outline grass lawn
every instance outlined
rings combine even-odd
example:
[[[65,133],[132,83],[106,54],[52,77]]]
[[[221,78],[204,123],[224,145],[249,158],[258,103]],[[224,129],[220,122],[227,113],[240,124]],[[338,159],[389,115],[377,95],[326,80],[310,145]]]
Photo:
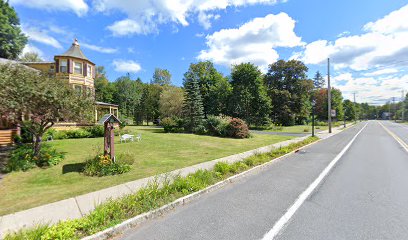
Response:
[[[278,130],[272,129],[264,130],[262,131],[275,132],[294,133],[311,133],[312,129],[312,126],[306,125],[297,125],[293,126],[287,126],[282,128],[282,130]],[[315,131],[320,131],[329,129],[328,128],[328,126],[315,126]]]
[[[81,163],[88,158],[96,155],[103,145],[103,138],[57,140],[52,143],[58,150],[66,152],[66,159],[58,165],[47,169],[33,169],[27,172],[16,172],[8,174],[0,182],[0,216],[71,197],[142,178],[219,158],[290,139],[292,137],[284,136],[253,134],[253,138],[245,139],[233,139],[187,134],[165,134],[162,129],[147,127],[128,127],[134,134],[141,133],[143,138],[141,142],[119,143],[117,138],[115,142],[116,153],[127,152],[134,155],[135,161],[130,172],[118,176],[98,177],[87,177],[75,171]]]

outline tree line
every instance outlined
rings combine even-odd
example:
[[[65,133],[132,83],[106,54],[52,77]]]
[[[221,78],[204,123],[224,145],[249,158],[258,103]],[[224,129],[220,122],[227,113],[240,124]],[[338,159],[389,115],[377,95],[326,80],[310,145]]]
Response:
[[[170,72],[165,69],[156,68],[150,82],[144,84],[140,78],[132,79],[129,74],[122,76],[111,83],[107,78],[103,67],[98,67],[95,82],[96,100],[119,104],[122,117],[136,124],[148,123],[156,119],[171,117],[183,118],[192,132],[202,121],[210,116],[224,115],[242,119],[252,126],[264,126],[272,124],[277,124],[286,126],[310,123],[312,108],[312,101],[316,102],[314,110],[318,121],[327,121],[327,88],[325,88],[325,80],[319,71],[312,80],[308,78],[308,68],[303,62],[296,60],[280,60],[269,65],[267,73],[263,74],[259,67],[251,63],[245,63],[233,65],[229,76],[225,76],[215,68],[213,62],[207,61],[191,63],[183,78],[183,87],[172,86]],[[355,118],[356,106],[347,100],[343,101],[341,90],[332,88],[332,107],[336,112],[335,120],[351,120]]]

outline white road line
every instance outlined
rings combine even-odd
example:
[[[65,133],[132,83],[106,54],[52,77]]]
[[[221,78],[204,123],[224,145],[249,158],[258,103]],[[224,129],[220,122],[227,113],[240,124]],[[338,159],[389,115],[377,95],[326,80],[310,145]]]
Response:
[[[404,150],[408,152],[408,145],[400,138],[390,130],[386,127],[380,122],[378,122],[390,136],[392,136],[404,149]]]
[[[306,190],[300,194],[296,200],[290,208],[288,208],[284,215],[276,222],[271,230],[264,235],[263,240],[271,240],[275,238],[281,230],[292,217],[295,213],[301,206],[304,202],[312,193],[316,188],[328,174],[330,171],[351,146],[359,134],[364,130],[368,124],[367,122],[364,126],[352,139],[342,150],[329,164],[312,183],[308,186]]]

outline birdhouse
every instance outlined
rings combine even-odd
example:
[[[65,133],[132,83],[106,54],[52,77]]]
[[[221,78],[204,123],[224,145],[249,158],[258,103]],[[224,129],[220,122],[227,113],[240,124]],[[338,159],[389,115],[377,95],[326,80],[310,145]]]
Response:
[[[104,127],[104,156],[109,155],[113,162],[114,160],[115,162],[114,140],[114,127],[116,123],[118,124],[122,123],[120,121],[115,115],[111,114],[106,114],[99,120],[98,124],[103,125]]]

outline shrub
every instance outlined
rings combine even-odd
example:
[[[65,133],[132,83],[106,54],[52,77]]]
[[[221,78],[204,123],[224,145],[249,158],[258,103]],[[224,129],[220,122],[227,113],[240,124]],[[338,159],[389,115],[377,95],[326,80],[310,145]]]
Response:
[[[119,161],[113,162],[110,158],[109,156],[99,155],[95,157],[86,161],[83,173],[88,176],[100,176],[98,177],[105,176],[122,174],[129,171],[130,171],[131,167],[130,164],[125,163],[118,160]]]
[[[217,136],[227,136],[227,132],[226,130],[228,125],[231,120],[231,117],[225,116],[209,116],[207,120],[206,121],[206,126],[210,135]]]
[[[12,151],[10,158],[8,162],[2,171],[8,172],[17,171],[26,171],[37,166],[38,167],[45,167],[52,166],[56,165],[64,159],[64,153],[58,151],[49,145],[43,143],[39,156],[37,157],[34,156],[34,152],[30,144],[22,145],[18,146],[15,150]]]
[[[104,137],[104,126],[100,125],[93,125],[95,126],[90,126],[83,129],[91,134],[90,135],[89,137],[95,138],[100,137]]]
[[[179,118],[171,118],[167,117],[167,118],[162,119],[160,124],[164,129],[165,132],[170,133],[175,133],[184,132],[184,126],[183,128],[184,123],[183,119]]]
[[[226,128],[227,134],[228,137],[237,138],[248,138],[249,136],[249,132],[248,125],[242,120],[238,118],[232,118]]]

